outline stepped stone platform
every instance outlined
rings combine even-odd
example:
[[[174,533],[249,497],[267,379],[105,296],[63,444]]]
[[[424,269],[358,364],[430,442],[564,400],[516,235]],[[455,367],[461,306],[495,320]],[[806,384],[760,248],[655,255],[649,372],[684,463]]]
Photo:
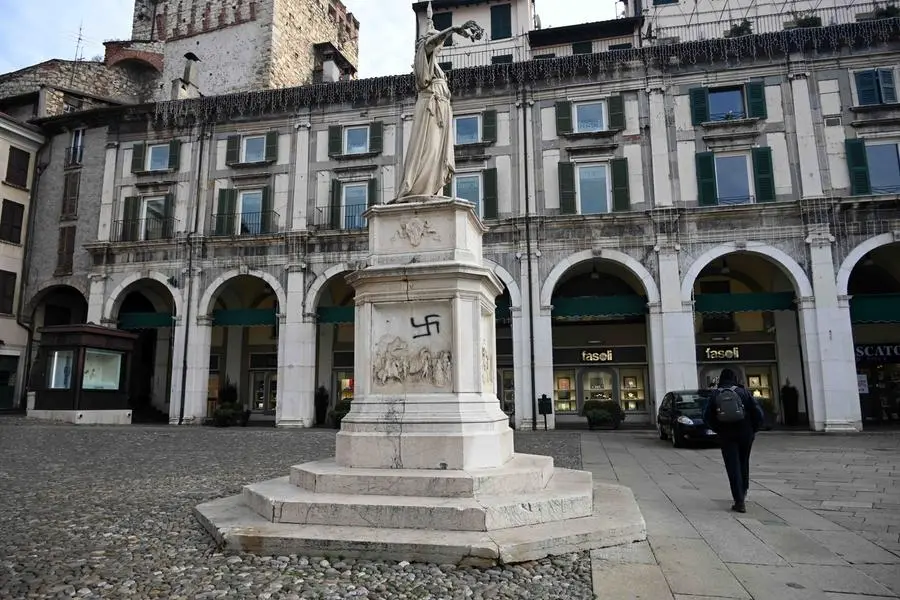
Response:
[[[319,555],[485,566],[539,559],[547,556],[630,543],[646,539],[645,524],[630,489],[619,485],[593,484],[591,473],[555,468],[551,457],[517,454],[503,467],[480,470],[366,469],[339,467],[332,459],[294,466],[288,476],[245,486],[241,494],[197,506],[197,517],[222,547],[255,553]]]

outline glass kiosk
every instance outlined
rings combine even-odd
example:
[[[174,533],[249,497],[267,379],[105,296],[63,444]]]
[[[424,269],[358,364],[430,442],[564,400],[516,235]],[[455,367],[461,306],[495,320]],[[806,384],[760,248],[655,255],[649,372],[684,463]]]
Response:
[[[123,331],[94,325],[65,325],[41,328],[41,342],[31,374],[30,390],[34,392],[33,410],[37,412],[36,416],[82,423],[131,423],[131,409],[128,388],[131,360],[138,335]]]

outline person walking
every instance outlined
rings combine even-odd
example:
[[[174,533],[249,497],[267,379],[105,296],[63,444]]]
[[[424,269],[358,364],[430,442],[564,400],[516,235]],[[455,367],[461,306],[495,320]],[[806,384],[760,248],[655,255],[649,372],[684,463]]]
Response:
[[[749,486],[749,463],[751,450],[755,435],[764,422],[764,414],[760,405],[742,385],[738,384],[736,374],[729,368],[725,368],[721,371],[716,391],[710,398],[704,410],[703,418],[708,427],[717,433],[734,503],[731,511],[746,513],[745,501]]]

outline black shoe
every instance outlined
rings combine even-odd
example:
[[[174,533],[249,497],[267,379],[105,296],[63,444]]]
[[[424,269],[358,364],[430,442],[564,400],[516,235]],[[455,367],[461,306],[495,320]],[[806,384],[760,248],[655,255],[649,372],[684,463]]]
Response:
[[[740,513],[746,513],[746,508],[744,502],[739,502],[741,503],[735,503],[731,508],[732,511]]]

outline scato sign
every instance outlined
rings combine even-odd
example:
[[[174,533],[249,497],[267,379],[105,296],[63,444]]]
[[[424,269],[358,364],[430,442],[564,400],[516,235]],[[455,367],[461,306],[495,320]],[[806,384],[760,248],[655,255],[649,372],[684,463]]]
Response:
[[[855,346],[855,355],[857,361],[890,362],[900,362],[900,344],[869,344],[865,345],[859,345]]]

